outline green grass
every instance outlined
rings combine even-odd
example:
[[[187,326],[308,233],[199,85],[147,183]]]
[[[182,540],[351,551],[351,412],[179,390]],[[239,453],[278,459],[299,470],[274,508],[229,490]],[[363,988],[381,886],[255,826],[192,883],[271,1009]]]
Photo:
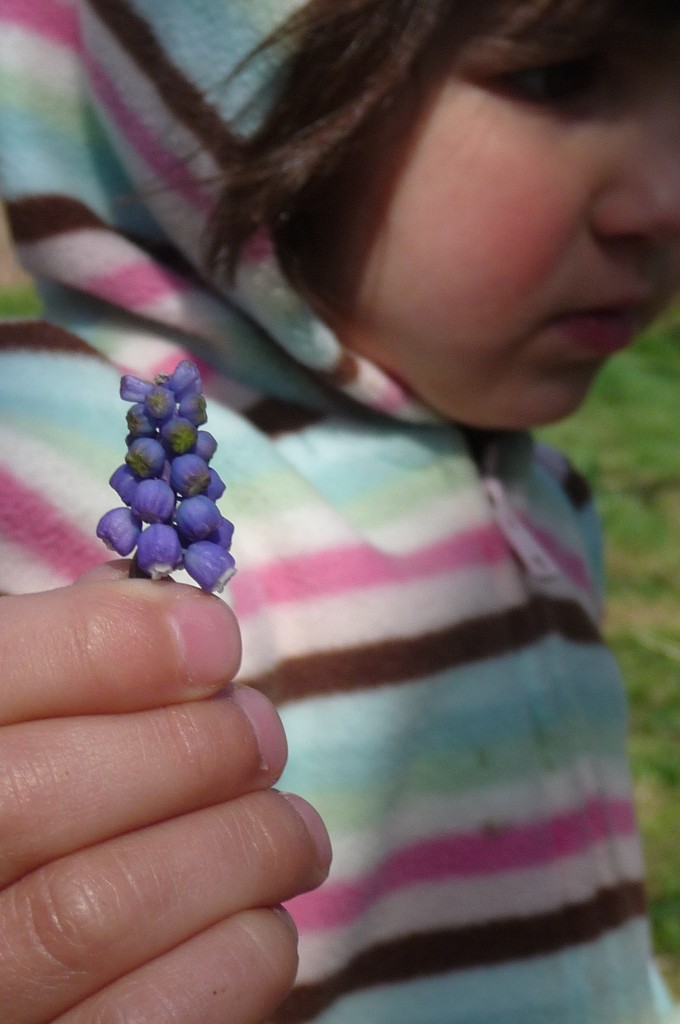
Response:
[[[647,862],[651,916],[660,964],[675,995],[680,998],[680,362],[680,322],[670,319],[648,334],[635,348],[616,357],[604,372],[584,407],[568,420],[541,433],[566,451],[593,483],[604,522],[607,547],[608,601],[606,632],[625,675],[631,706],[631,760]]]
[[[0,318],[28,317],[38,315],[40,308],[40,303],[33,289],[29,286],[12,288],[0,290]]]
[[[648,868],[650,907],[656,946],[664,973],[676,996],[680,999],[680,412],[680,320],[670,319],[649,334],[632,350],[617,357],[604,371],[585,406],[567,421],[540,433],[567,453],[594,485],[607,539],[608,606],[606,630],[626,678],[631,704],[631,758]],[[0,317],[35,315],[40,307],[30,288],[0,293]]]

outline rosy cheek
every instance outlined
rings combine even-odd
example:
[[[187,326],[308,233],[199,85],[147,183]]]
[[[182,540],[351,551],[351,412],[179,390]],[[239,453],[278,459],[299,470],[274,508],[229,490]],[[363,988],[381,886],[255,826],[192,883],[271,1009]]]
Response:
[[[574,230],[574,216],[571,206],[560,189],[551,187],[544,177],[534,182],[525,173],[512,192],[490,190],[484,209],[483,219],[478,228],[481,238],[486,239],[486,245],[481,241],[478,251],[485,262],[495,268],[499,278],[497,285],[502,289],[506,286],[513,291],[534,288],[544,283],[559,267],[568,249]]]
[[[423,301],[431,304],[430,315],[446,295],[453,310],[482,316],[489,307],[489,297],[493,296],[493,305],[520,300],[547,280],[558,264],[571,230],[559,201],[560,197],[542,181],[526,180],[526,173],[515,179],[512,189],[505,188],[493,178],[489,180],[481,167],[477,176],[451,175],[459,184],[441,183],[440,189],[432,189],[408,206],[396,222],[395,249],[399,254],[399,273],[402,279],[417,285]]]

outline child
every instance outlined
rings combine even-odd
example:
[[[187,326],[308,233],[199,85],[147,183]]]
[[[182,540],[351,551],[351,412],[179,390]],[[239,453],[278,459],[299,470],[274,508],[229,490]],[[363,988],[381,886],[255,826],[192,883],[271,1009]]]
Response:
[[[90,535],[110,500],[104,482],[121,457],[115,379],[120,367],[148,377],[190,353],[204,361],[226,513],[235,523],[236,574],[228,590],[244,641],[239,681],[266,693],[280,707],[291,753],[283,782],[317,806],[331,834],[335,862],[328,883],[289,904],[301,936],[297,986],[275,1014],[254,999],[263,984],[261,962],[241,973],[243,992],[228,991],[239,940],[226,941],[225,984],[199,976],[184,1003],[170,974],[154,973],[149,939],[135,963],[98,980],[110,1018],[152,1020],[150,991],[164,1001],[163,1019],[393,1024],[645,1024],[673,1019],[652,965],[639,847],[625,756],[626,714],[620,677],[599,635],[600,554],[596,522],[583,484],[560,457],[535,445],[526,429],[566,415],[579,405],[599,368],[663,307],[680,282],[680,6],[661,0],[412,0],[196,0],[91,0],[86,4],[0,0],[4,103],[0,154],[11,223],[23,261],[39,281],[50,323],[6,326],[2,366],[4,589],[14,593],[64,585],[101,557]],[[27,641],[29,615],[55,615],[39,660],[55,663],[47,678],[68,678],[69,629],[98,642],[130,681],[118,604],[141,582],[96,579],[86,586],[116,588],[110,628],[105,613],[114,591],[75,588],[15,599],[10,636]],[[281,879],[263,894],[253,867],[245,907],[268,906],[318,881],[328,857],[318,822],[297,846],[272,833]],[[85,997],[59,975],[62,1003],[34,1005],[10,988],[13,1020],[53,1020],[72,992],[68,1024],[100,1018]],[[12,666],[34,736],[62,706]],[[150,878],[136,882],[147,933],[170,911],[153,902]],[[119,793],[130,788],[119,757],[104,770],[106,789],[137,820]],[[91,714],[86,660],[67,712]],[[154,661],[135,700],[162,706]],[[226,888],[217,916],[228,919],[234,889],[211,861],[206,875]],[[133,659],[145,623],[137,608],[128,625]],[[255,789],[251,777],[236,791],[235,815]],[[175,805],[164,814],[184,835]],[[268,828],[267,808],[249,818]],[[225,772],[237,755],[225,742]],[[164,761],[156,746],[147,771]],[[195,901],[215,899],[210,883]]]

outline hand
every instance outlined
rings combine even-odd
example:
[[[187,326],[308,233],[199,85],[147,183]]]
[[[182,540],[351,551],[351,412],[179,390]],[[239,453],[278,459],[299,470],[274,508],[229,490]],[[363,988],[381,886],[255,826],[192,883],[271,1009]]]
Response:
[[[323,881],[331,852],[321,820],[306,802],[271,791],[287,757],[285,739],[278,717],[265,697],[239,686],[224,689],[239,665],[240,643],[234,616],[221,601],[187,586],[125,579],[123,570],[110,565],[59,591],[0,599],[0,1002],[3,1024],[91,1024],[101,1021],[252,1024],[265,1020],[287,993],[296,970],[296,939],[291,921],[277,904]]]

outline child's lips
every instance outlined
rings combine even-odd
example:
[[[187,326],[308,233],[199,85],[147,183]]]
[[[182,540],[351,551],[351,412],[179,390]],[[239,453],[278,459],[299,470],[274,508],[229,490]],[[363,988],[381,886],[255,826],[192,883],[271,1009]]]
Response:
[[[566,336],[570,343],[583,352],[603,357],[613,354],[626,348],[633,342],[641,327],[640,307],[624,307],[592,309],[572,312],[559,317],[553,322],[553,326]]]

